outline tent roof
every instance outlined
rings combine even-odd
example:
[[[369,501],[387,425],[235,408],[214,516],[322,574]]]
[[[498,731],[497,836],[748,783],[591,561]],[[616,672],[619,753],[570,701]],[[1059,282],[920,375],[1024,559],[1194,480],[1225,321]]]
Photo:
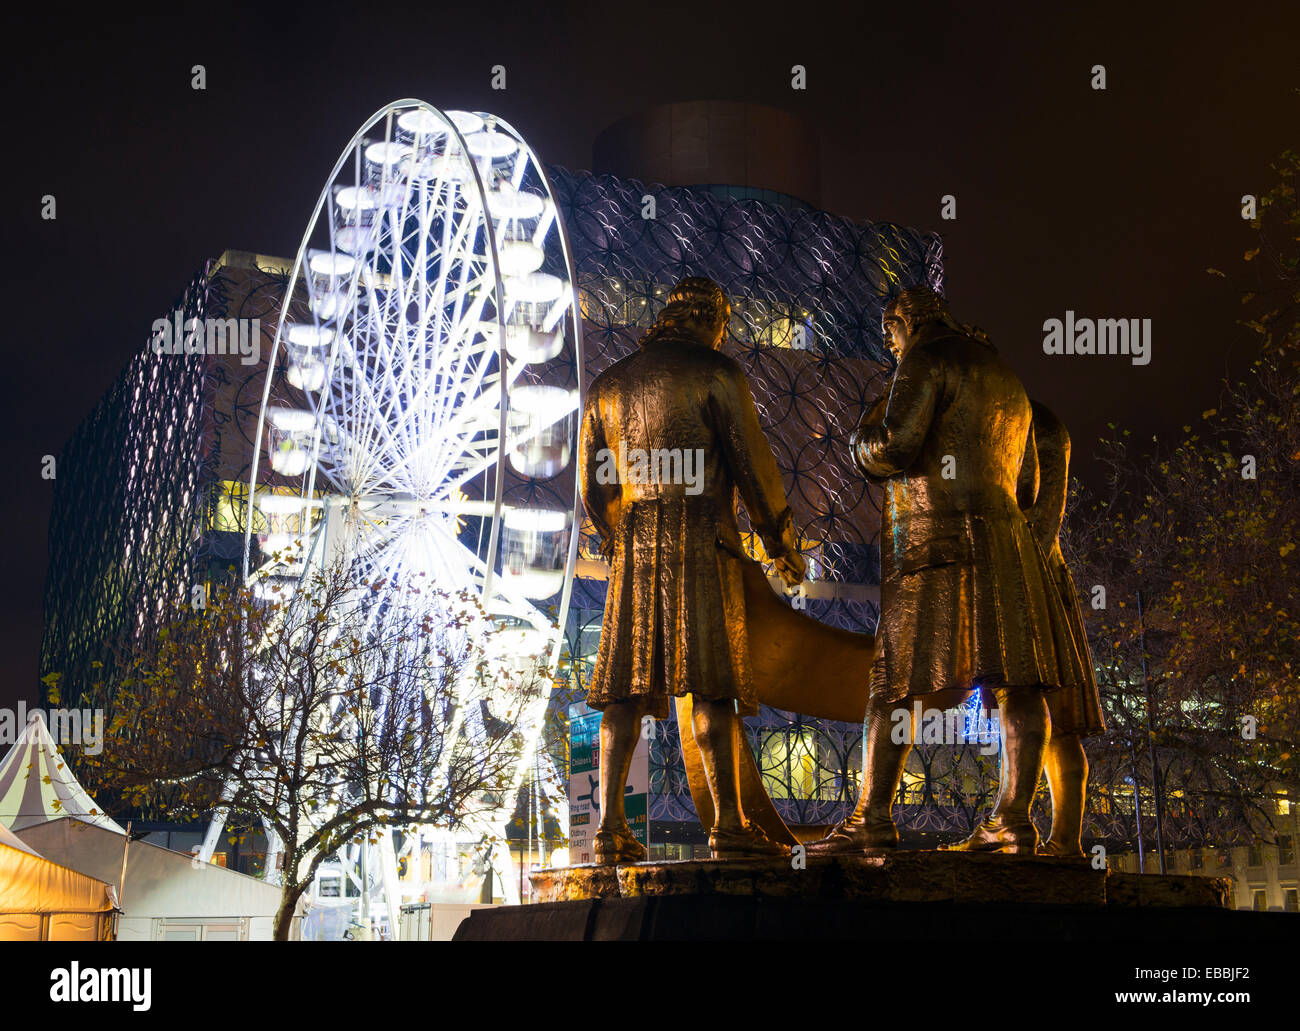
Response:
[[[29,848],[16,848],[0,842],[0,914],[97,913],[109,912],[117,908],[114,890],[110,885],[41,857]]]
[[[46,727],[43,715],[36,711],[0,765],[0,823],[17,832],[32,825],[67,816],[122,834],[124,829],[100,810],[75,778]]]
[[[116,886],[125,917],[237,917],[274,916],[279,908],[281,889],[257,878],[198,860],[192,856],[143,841],[132,841],[126,853],[126,873],[123,881],[122,873],[125,836],[75,819],[63,818],[23,829],[20,836],[46,856]]]
[[[17,850],[26,852],[31,855],[41,858],[38,853],[14,834],[0,822],[0,844]]]

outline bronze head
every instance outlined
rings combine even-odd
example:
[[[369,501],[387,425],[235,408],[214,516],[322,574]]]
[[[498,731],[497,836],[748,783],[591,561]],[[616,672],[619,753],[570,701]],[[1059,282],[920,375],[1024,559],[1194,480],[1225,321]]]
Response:
[[[898,362],[915,341],[919,333],[928,325],[939,323],[957,328],[944,299],[929,287],[918,286],[905,289],[893,297],[886,306],[882,314],[882,330],[887,346]]]
[[[659,313],[652,327],[641,340],[642,345],[672,330],[684,331],[700,339],[703,343],[716,349],[720,347],[731,313],[729,301],[720,286],[709,278],[689,277],[677,283],[669,293],[667,305]]]

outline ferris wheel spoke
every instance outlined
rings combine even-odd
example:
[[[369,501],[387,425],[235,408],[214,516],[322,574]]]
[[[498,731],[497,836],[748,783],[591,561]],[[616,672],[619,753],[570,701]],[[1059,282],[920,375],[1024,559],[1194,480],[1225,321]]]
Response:
[[[491,590],[482,599],[483,606],[490,613],[508,615],[528,621],[538,630],[550,627],[551,621],[527,597],[511,588],[503,585],[500,574],[490,577],[492,584]],[[480,587],[484,587],[489,580],[488,569],[479,556],[461,545],[468,566],[473,572]]]

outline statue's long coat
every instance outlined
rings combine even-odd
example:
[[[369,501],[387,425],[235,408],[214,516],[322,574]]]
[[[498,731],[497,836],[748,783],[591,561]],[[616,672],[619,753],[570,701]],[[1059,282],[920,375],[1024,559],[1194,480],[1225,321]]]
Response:
[[[668,330],[644,342],[638,352],[622,359],[595,378],[585,403],[579,449],[580,486],[586,511],[601,536],[611,572],[598,653],[586,700],[594,709],[639,695],[649,700],[651,714],[666,718],[668,696],[689,694],[708,700],[736,699],[743,713],[757,712],[746,630],[741,550],[736,518],[737,491],[770,556],[779,556],[794,545],[789,511],[776,462],[761,429],[753,398],[741,367],[732,359],[679,332]],[[703,456],[701,493],[689,494],[685,483],[632,483],[636,449],[697,450]],[[609,455],[617,461],[616,483],[608,481]]]
[[[1045,406],[1035,401],[1032,405],[1034,433],[1040,473],[1040,483],[1036,499],[1026,514],[1046,566],[1049,579],[1059,598],[1064,619],[1070,630],[1070,646],[1061,648],[1062,670],[1062,690],[1051,692],[1048,697],[1053,733],[1076,733],[1086,736],[1102,732],[1105,728],[1093,666],[1075,584],[1062,554],[1059,539],[1067,498],[1070,439],[1064,424]]]
[[[884,481],[886,492],[881,536],[882,610],[878,636],[881,654],[873,671],[872,693],[890,701],[944,691],[943,705],[955,704],[977,686],[1057,687],[1061,682],[1058,644],[1069,642],[1068,629],[1053,615],[1061,610],[1049,600],[1050,586],[1020,503],[1030,504],[1036,495],[1038,475],[1030,402],[1020,382],[990,344],[939,322],[925,328],[900,361],[882,421],[864,420],[851,440],[854,459],[865,474]]]

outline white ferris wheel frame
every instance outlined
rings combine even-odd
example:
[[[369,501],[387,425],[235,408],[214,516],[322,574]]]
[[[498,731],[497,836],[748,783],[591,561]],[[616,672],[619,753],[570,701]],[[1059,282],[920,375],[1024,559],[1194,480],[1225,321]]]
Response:
[[[305,261],[323,213],[329,213],[330,254],[338,254],[332,210],[332,192],[350,159],[355,163],[355,182],[362,183],[361,143],[378,124],[385,123],[385,142],[393,140],[393,121],[398,114],[413,110],[426,111],[440,121],[466,158],[488,248],[496,329],[496,374],[499,378],[499,415],[495,448],[484,449],[495,454],[495,480],[490,503],[490,527],[487,551],[479,561],[482,579],[481,602],[491,614],[515,616],[551,638],[547,665],[548,685],[558,665],[563,644],[579,541],[580,490],[576,475],[567,508],[569,536],[556,621],[549,620],[526,599],[494,582],[503,519],[505,463],[509,445],[508,426],[511,387],[527,363],[521,360],[512,367],[507,348],[507,307],[498,236],[482,172],[452,114],[410,97],[385,105],[364,122],[340,153],[317,200],[291,269],[270,355],[258,416],[245,505],[244,580],[249,583],[260,574],[249,568],[258,492],[258,477],[277,362],[287,351],[285,332],[295,289],[304,282]],[[483,112],[471,112],[517,141],[519,158],[514,169],[514,186],[519,187],[530,165],[545,192],[543,218],[553,222],[564,263],[569,295],[552,327],[564,319],[571,319],[577,404],[579,414],[585,398],[582,317],[572,247],[549,177],[529,142],[503,118]],[[330,505],[330,499],[316,497],[316,480],[320,464],[323,420],[316,418],[299,523],[304,539],[309,541],[298,583],[310,574],[313,563],[322,561],[331,514],[325,510],[315,525],[311,525],[311,509]],[[548,688],[529,713],[521,713],[518,722],[525,725],[525,743],[509,797],[517,792],[538,748],[543,721],[541,717],[549,698]],[[492,852],[493,868],[502,864],[505,815],[481,829],[498,834]],[[205,861],[211,858],[225,815],[217,812],[201,850]],[[391,837],[380,848],[385,883],[396,877]],[[335,333],[330,348],[326,384],[340,358],[342,333]],[[396,882],[385,884],[390,919],[396,921]],[[487,517],[488,502],[469,502],[463,510]],[[513,878],[501,876],[508,900],[517,902]],[[490,457],[470,475],[488,470],[494,458]],[[276,848],[273,834],[268,827],[269,851]],[[399,238],[393,250],[399,252],[403,241]],[[397,513],[404,501],[393,500]],[[355,292],[359,278],[354,278],[351,290]],[[313,320],[318,326],[321,321],[313,312]],[[453,590],[466,584],[451,584]],[[310,399],[312,391],[301,391]]]

